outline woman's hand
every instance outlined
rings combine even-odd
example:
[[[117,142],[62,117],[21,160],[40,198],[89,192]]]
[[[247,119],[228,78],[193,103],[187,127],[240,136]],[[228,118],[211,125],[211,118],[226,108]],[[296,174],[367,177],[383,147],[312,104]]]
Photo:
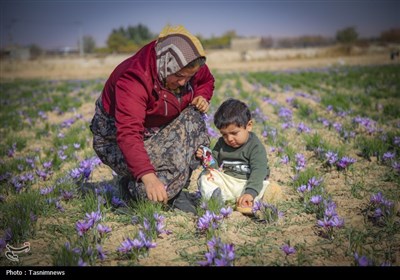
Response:
[[[141,178],[141,179],[144,184],[146,192],[148,199],[152,201],[159,202],[167,203],[168,199],[164,183],[162,183],[154,173],[150,173],[145,175]]]
[[[204,97],[200,96],[196,96],[191,103],[194,106],[202,113],[203,113],[207,112],[209,108],[209,104],[207,100]]]

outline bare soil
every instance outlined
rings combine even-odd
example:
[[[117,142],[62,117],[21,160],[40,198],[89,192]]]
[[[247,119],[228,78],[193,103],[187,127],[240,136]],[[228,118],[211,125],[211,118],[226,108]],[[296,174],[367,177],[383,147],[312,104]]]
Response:
[[[262,265],[269,264],[276,260],[281,264],[295,264],[296,260],[291,256],[287,259],[273,246],[285,244],[288,240],[293,244],[307,244],[304,255],[321,256],[309,261],[313,265],[333,266],[350,265],[354,257],[344,252],[342,245],[337,251],[335,243],[324,242],[318,234],[315,216],[304,212],[295,214],[289,209],[282,226],[275,232],[270,232],[266,229],[259,231],[247,217],[235,211],[221,230],[223,238],[238,247],[240,246],[255,250],[254,257],[250,262],[243,258],[235,265]],[[100,59],[96,58],[68,58],[20,62],[1,61],[0,76],[1,80],[16,79],[78,79],[107,78],[117,64],[127,57],[115,56]],[[386,53],[365,55],[312,58],[303,58],[282,60],[248,61],[233,61],[229,62],[209,60],[208,64],[212,71],[223,72],[252,71],[276,71],[349,65],[376,65],[393,63]],[[354,166],[354,170],[359,170],[350,179],[342,173],[332,171],[326,174],[325,183],[328,192],[333,194],[333,199],[336,203],[339,216],[344,218],[347,225],[363,230],[364,218],[361,212],[365,202],[350,195],[349,179],[353,182],[366,182],[366,186],[373,187],[384,170],[377,168],[376,162],[364,160],[350,154],[358,159]],[[140,259],[139,264],[147,266],[185,266],[189,263],[179,258],[183,250],[189,254],[199,251],[198,243],[184,239],[178,240],[174,234],[157,239],[157,247],[151,250],[147,258]],[[278,154],[267,152],[272,167],[271,184],[263,200],[272,203],[285,203],[289,205],[298,199],[288,185],[291,174],[289,167],[274,168],[280,160]],[[39,231],[36,239],[31,240],[31,254],[24,261],[24,265],[51,265],[51,258],[49,254],[48,243],[43,238],[47,239],[45,232]],[[167,229],[183,236],[189,228],[195,230],[197,220],[191,215],[182,213],[173,217],[168,217]],[[106,224],[114,230],[103,248],[108,252],[115,251],[125,235],[132,231],[132,226],[121,226],[117,223]],[[113,178],[110,169],[103,166],[96,169],[92,179],[94,183]],[[93,114],[93,104],[85,104],[80,110],[85,119],[90,119]],[[272,98],[283,103],[286,98],[293,97],[295,93],[269,93]],[[264,104],[261,109],[270,117],[274,117],[271,107]],[[393,258],[396,262],[392,265],[399,265],[400,260],[399,245],[396,242],[397,250]],[[199,170],[193,174],[189,190],[196,190],[195,183]],[[295,134],[289,137],[292,145],[303,145]],[[39,218],[39,228],[46,228],[47,223],[58,223],[62,221],[44,221]],[[113,259],[105,261],[101,264],[109,266],[122,265]],[[243,80],[244,91],[253,91],[252,85]],[[390,189],[394,187],[389,183],[381,187]],[[313,154],[305,152],[306,157],[311,160]],[[258,252],[254,246],[259,246],[262,251]],[[360,190],[362,196],[367,195],[364,190]],[[343,242],[348,240],[342,237]],[[260,244],[260,240],[266,241]]]
[[[76,57],[70,57],[52,58],[24,61],[0,60],[0,80],[19,79],[84,79],[107,78],[115,67],[121,62],[129,56],[123,55],[115,55],[101,58],[89,57],[84,58]],[[279,71],[309,68],[322,68],[335,66],[352,65],[378,65],[392,63],[399,63],[390,60],[389,55],[386,53],[377,53],[346,56],[320,57],[283,59],[270,59],[247,61],[231,59],[227,56],[222,55],[210,55],[207,64],[212,71],[222,72],[249,71]]]

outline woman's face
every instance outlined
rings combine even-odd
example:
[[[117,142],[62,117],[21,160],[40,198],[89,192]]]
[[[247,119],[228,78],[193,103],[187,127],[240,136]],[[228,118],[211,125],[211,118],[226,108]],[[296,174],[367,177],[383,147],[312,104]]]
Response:
[[[247,127],[239,127],[235,124],[231,124],[226,127],[222,128],[219,130],[222,136],[225,143],[230,146],[234,148],[238,148],[247,142],[247,141],[249,137],[249,133],[252,129],[252,121],[248,121],[250,122],[245,126]]]
[[[199,70],[200,66],[196,66],[192,68],[184,68],[177,72],[168,76],[167,76],[166,80],[165,87],[170,90],[173,91],[185,85],[196,73]]]

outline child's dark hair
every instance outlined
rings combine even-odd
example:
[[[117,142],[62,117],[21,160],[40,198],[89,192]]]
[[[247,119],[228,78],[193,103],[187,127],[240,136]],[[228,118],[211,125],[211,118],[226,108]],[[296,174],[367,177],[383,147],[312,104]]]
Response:
[[[215,126],[219,129],[224,128],[230,125],[230,124],[234,124],[239,127],[245,127],[251,119],[251,113],[249,109],[246,104],[236,99],[230,98],[222,103],[215,113],[214,118],[214,122]]]

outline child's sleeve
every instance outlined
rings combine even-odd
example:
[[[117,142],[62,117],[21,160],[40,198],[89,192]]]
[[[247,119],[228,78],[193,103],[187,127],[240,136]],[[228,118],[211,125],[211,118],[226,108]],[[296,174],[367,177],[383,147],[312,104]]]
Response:
[[[266,152],[265,148],[262,143],[257,143],[253,148],[250,155],[250,161],[251,173],[246,184],[245,191],[244,193],[250,194],[254,197],[258,195],[261,191],[263,186],[263,181],[269,177],[270,171]]]
[[[215,165],[211,167],[215,168],[213,169],[218,169],[220,166],[219,159],[218,161],[219,157],[219,152],[221,148],[220,140],[221,140],[220,138],[214,146],[212,151],[212,155],[215,160]]]

